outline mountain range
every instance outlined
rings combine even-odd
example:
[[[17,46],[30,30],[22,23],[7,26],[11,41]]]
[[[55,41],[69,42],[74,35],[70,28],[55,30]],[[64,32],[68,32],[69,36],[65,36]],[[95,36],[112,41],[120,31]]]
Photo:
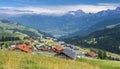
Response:
[[[31,14],[17,15],[11,16],[3,15],[2,13],[1,19],[5,19],[16,23],[17,24],[7,26],[3,26],[5,24],[1,24],[1,29],[2,31],[4,27],[7,28],[4,30],[9,31],[15,31],[32,36],[37,35],[37,36],[41,34],[46,34],[42,32],[50,33],[48,34],[50,34],[57,38],[62,39],[68,43],[69,43],[82,46],[91,48],[91,47],[99,49],[105,50],[116,53],[120,54],[119,52],[120,50],[119,38],[120,32],[120,7],[117,8],[113,10],[107,10],[101,11],[97,13],[86,13],[81,10],[74,11],[70,11],[67,13],[63,15],[53,15]],[[39,30],[34,30],[34,32],[28,28],[24,27],[22,28],[18,28],[22,26],[21,25],[18,27],[16,26],[20,24]],[[7,21],[2,21],[2,23],[6,22]],[[44,32],[37,31],[40,30]],[[8,22],[8,24],[10,23],[12,22]],[[14,27],[16,28],[11,28]],[[24,32],[23,30],[24,28]]]
[[[120,15],[120,7],[119,7],[113,10],[108,10],[110,9],[96,13],[86,13],[81,10],[74,11],[70,11],[67,13],[63,15],[53,15],[31,14],[13,15],[15,16],[13,16],[5,15],[4,18],[5,19],[18,23],[22,24],[29,27],[37,29],[50,34],[57,38],[65,38],[74,36],[79,35],[84,36],[89,34],[94,31],[90,30],[92,26],[93,27],[96,24],[100,24],[102,21],[112,19],[119,19]]]

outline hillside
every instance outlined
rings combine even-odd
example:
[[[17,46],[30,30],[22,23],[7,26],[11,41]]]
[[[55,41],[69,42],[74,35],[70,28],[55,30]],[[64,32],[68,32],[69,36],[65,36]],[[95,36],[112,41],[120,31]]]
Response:
[[[23,37],[28,36],[39,36],[43,35],[44,36],[48,36],[48,34],[44,33],[34,29],[27,27],[24,26],[20,24],[14,23],[4,20],[0,20],[0,35],[1,33],[0,37],[1,41],[3,39],[7,39],[7,37],[9,41],[11,36],[12,38],[13,36],[13,40],[16,39],[23,39]],[[14,37],[15,37],[15,38],[14,39]],[[11,38],[11,40],[12,40],[12,39]]]
[[[120,24],[120,17],[115,18],[105,19],[93,25],[86,30],[78,31],[74,33],[61,37],[61,38],[65,39],[63,38],[68,38],[72,36],[78,36],[76,35],[86,36],[91,33],[96,31],[106,29],[104,28],[108,27]]]
[[[113,26],[113,27],[117,25],[118,24],[120,24],[120,17],[117,18],[107,19],[106,19],[92,26],[87,30],[84,32],[90,33],[98,30],[102,30],[108,27]]]
[[[9,68],[14,69],[89,69],[87,68],[92,69],[107,69],[105,68],[114,69],[118,69],[120,68],[119,64],[120,66],[120,63],[116,61],[99,60],[87,59],[79,59],[75,61],[73,60],[69,60],[57,58],[51,56],[47,56],[41,55],[30,54],[19,52],[2,51],[0,51],[0,52],[1,55],[0,60],[0,69],[11,69]]]
[[[80,46],[91,48],[91,47],[94,48],[100,49],[115,53],[120,54],[120,35],[119,37],[120,33],[120,25],[118,24],[119,25],[113,24],[115,25],[111,25],[107,26],[107,28],[103,30],[96,31],[92,33],[85,37],[83,37],[77,36],[72,38],[66,39],[65,40],[66,42],[78,45],[82,45]]]

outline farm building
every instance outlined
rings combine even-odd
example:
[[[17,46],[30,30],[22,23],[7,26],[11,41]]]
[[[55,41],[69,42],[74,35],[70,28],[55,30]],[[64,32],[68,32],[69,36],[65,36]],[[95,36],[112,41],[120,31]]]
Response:
[[[96,53],[92,52],[89,52],[85,55],[89,57],[96,58],[97,57]]]
[[[72,59],[76,59],[77,55],[77,54],[74,50],[67,48],[63,50],[62,53]]]
[[[28,46],[24,44],[20,44],[16,47],[19,49],[25,52],[29,52],[27,53],[32,52],[32,46]]]
[[[63,49],[62,46],[57,45],[57,46],[53,48],[53,51],[60,53]]]

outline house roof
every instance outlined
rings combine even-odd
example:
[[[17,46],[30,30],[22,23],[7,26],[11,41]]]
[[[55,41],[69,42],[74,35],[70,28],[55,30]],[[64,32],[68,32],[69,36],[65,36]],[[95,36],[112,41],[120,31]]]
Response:
[[[19,43],[18,48],[26,52],[31,52],[31,50],[32,46],[27,46],[24,44],[20,44]]]
[[[4,45],[4,43],[0,43],[0,46]]]
[[[45,44],[39,44],[35,46],[37,47],[38,48],[44,45]]]
[[[71,48],[72,49],[77,50],[77,47],[73,45],[67,45],[67,48]]]
[[[61,52],[72,59],[76,59],[77,55],[77,54],[74,50],[66,48],[67,49],[65,49]]]
[[[62,46],[57,45],[57,46],[53,48],[58,51],[62,51],[63,50]]]
[[[93,52],[88,52],[87,55],[91,57],[96,57],[96,54]]]

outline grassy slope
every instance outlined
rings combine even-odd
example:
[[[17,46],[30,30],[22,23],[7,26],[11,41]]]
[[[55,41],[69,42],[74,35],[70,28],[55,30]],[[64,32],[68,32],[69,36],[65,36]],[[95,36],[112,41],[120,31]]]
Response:
[[[24,36],[26,36],[26,35],[30,35],[30,36],[33,35],[34,36],[34,35],[40,36],[41,35],[41,32],[38,31],[37,30],[23,26],[23,25],[15,24],[15,23],[9,23],[9,22],[5,22],[5,23],[4,22],[0,21],[0,34],[9,34],[13,36],[17,36],[17,37],[23,38]],[[9,35],[6,35],[6,36],[9,36]],[[14,32],[15,30],[16,32]],[[14,32],[14,33],[13,32]]]
[[[82,59],[78,60],[74,61],[75,60],[69,60],[61,59],[49,56],[45,56],[41,55],[30,54],[18,52],[2,51],[0,51],[0,69],[118,69],[120,68],[120,64],[119,62],[105,61],[98,60]]]
[[[17,52],[1,51],[0,52],[0,69],[3,69],[1,68],[6,69],[89,69],[87,68],[92,69],[100,69],[96,66],[94,66],[90,64],[83,62],[76,61],[70,60],[66,60],[52,57],[48,56],[36,55],[23,53]]]
[[[97,66],[101,68],[99,69],[120,69],[120,62],[116,61],[103,60],[100,60],[96,59],[98,60],[94,59],[96,60],[90,59],[81,59],[77,60],[80,61],[88,63],[93,65],[97,65]]]

